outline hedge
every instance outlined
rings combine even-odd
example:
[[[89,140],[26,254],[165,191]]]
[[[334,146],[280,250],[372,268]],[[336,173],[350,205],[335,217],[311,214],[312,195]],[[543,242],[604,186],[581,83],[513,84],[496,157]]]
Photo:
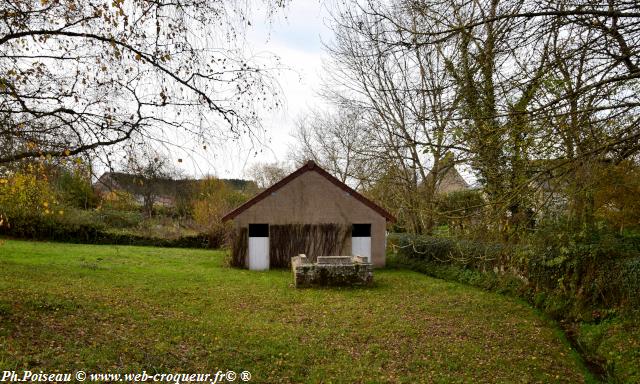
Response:
[[[0,236],[33,240],[44,240],[60,242],[91,244],[103,244],[149,246],[189,248],[218,248],[222,246],[222,239],[212,238],[206,234],[179,237],[174,239],[148,237],[137,235],[108,232],[105,226],[99,223],[91,222],[78,222],[61,217],[31,216],[12,217],[9,225],[0,227]]]
[[[516,246],[476,243],[464,240],[395,234],[390,235],[389,244],[393,252],[390,262],[442,279],[461,282],[482,288],[523,298],[552,318],[558,320],[583,356],[591,365],[599,367],[598,375],[613,382],[639,382],[640,376],[636,361],[640,351],[636,346],[640,340],[640,257],[638,236],[631,238],[601,234],[587,238],[568,238],[556,232],[553,238],[537,238],[528,245]],[[597,337],[593,337],[593,329],[597,330]]]
[[[527,299],[556,319],[589,319],[593,313],[605,313],[610,310],[622,312],[640,307],[640,254],[633,243],[629,243],[625,239],[601,238],[589,243],[581,243],[573,241],[544,242],[518,246],[477,242],[472,241],[403,234],[391,234],[389,244],[396,256],[397,262],[412,269],[443,279],[459,281],[487,289],[514,293]]]

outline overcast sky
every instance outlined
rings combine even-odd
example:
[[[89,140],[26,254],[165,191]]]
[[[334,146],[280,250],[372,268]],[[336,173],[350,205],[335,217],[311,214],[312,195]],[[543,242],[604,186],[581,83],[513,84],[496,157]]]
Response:
[[[263,119],[269,141],[253,149],[248,145],[231,144],[226,148],[215,148],[185,156],[173,154],[184,158],[181,167],[187,174],[198,177],[207,174],[214,174],[220,178],[247,177],[245,172],[250,165],[257,162],[272,162],[285,160],[290,145],[292,141],[291,135],[295,118],[311,106],[315,106],[322,102],[316,95],[320,85],[323,58],[327,56],[323,50],[323,42],[332,41],[332,32],[327,28],[329,13],[326,0],[292,0],[283,11],[277,14],[269,21],[265,14],[265,9],[255,9],[251,27],[247,30],[246,47],[248,55],[265,56],[273,55],[278,56],[280,69],[275,74],[281,89],[281,96],[284,102],[283,108],[276,112],[264,114]]]

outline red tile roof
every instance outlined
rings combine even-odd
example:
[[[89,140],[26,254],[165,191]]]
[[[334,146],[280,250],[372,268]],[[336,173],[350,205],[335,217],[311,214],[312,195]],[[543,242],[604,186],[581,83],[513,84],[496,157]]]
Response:
[[[383,208],[376,204],[330,174],[312,161],[309,161],[303,166],[270,187],[260,193],[253,198],[225,215],[221,221],[227,221],[234,218],[241,213],[267,197],[299,176],[307,172],[316,172],[347,193],[384,217],[387,221],[396,222],[396,218]]]

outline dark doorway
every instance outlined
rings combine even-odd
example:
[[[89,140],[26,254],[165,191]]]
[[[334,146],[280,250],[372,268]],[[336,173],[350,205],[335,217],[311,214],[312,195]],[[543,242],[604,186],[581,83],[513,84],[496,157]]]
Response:
[[[249,224],[248,236],[251,237],[269,237],[269,225],[267,224]]]
[[[353,224],[352,227],[352,237],[371,237],[371,224]]]

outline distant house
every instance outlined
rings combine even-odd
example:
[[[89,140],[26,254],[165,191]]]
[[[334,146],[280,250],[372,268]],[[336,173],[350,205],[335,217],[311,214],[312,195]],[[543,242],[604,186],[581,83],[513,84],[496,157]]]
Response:
[[[450,166],[444,174],[439,182],[436,187],[436,193],[443,194],[460,191],[471,189],[469,185],[460,174],[454,166]]]
[[[318,256],[355,255],[367,257],[377,268],[385,265],[386,223],[396,221],[391,214],[334,177],[311,161],[224,216],[223,221],[233,220],[236,235],[232,252],[236,264],[255,270],[289,266],[292,257],[303,253],[313,262]]]
[[[443,174],[440,176],[435,189],[436,194],[444,194],[461,191],[467,190],[471,189],[469,185],[459,173],[454,165],[450,165],[442,170]],[[427,176],[428,181],[433,178],[433,170]]]
[[[106,172],[93,184],[94,190],[99,193],[105,193],[115,191],[123,191],[132,195],[139,204],[144,204],[145,195],[153,192],[155,203],[161,206],[170,207],[175,206],[177,198],[190,196],[203,181],[199,179],[170,179],[166,178],[160,179],[146,180],[137,175],[120,172]],[[253,181],[238,179],[220,179],[234,190],[257,189],[256,185]]]

